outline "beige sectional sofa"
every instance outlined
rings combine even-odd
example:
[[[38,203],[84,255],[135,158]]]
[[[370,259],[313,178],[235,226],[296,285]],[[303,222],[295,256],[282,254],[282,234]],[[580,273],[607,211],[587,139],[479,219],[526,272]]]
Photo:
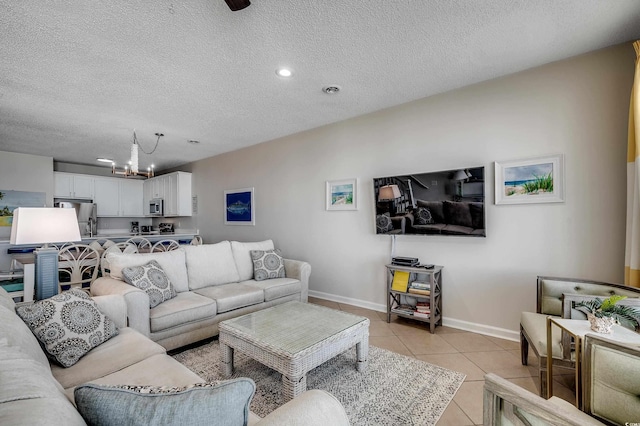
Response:
[[[74,406],[74,389],[87,382],[104,385],[135,385],[182,386],[204,382],[200,377],[166,354],[164,348],[126,325],[126,303],[120,295],[93,297],[101,312],[113,320],[119,329],[118,334],[90,351],[71,367],[65,368],[49,361],[33,333],[15,312],[15,304],[6,292],[0,288],[0,425],[84,425],[85,421]],[[349,425],[348,419],[341,404],[331,395],[323,391],[313,390],[305,393],[281,407],[262,419],[247,411],[248,424],[267,425]],[[189,424],[189,419],[170,417],[161,424]],[[138,416],[125,424],[135,424],[134,420],[143,424],[155,424],[150,419]],[[218,404],[228,405],[232,403],[222,395]],[[215,419],[207,419],[206,424],[216,424]],[[124,404],[119,404],[117,408],[122,408]]]
[[[308,285],[311,268],[307,262],[284,259],[285,277],[255,281],[254,268],[250,250],[273,250],[274,246],[272,239],[260,242],[223,241],[218,243],[183,247],[174,251],[145,254],[130,254],[112,253],[107,256],[111,276],[97,279],[91,286],[92,295],[122,295],[127,302],[128,325],[168,349],[174,349],[218,334],[218,322],[293,300],[306,302],[308,298]],[[149,298],[145,292],[123,281],[122,268],[142,265],[155,259],[165,272],[176,290],[178,296],[149,309]]]

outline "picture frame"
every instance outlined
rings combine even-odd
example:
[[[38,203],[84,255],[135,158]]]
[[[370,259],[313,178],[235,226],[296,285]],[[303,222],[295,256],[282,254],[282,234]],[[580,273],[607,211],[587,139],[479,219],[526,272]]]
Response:
[[[542,203],[553,203],[564,202],[564,155],[560,154],[513,161],[495,162],[495,204],[519,204]]]
[[[340,180],[326,181],[326,211],[353,211],[358,209],[357,199],[358,197],[358,182],[357,178],[352,178]]]
[[[255,226],[255,213],[254,188],[241,188],[243,189],[227,190],[224,191],[224,212],[225,214],[224,225],[244,225]]]

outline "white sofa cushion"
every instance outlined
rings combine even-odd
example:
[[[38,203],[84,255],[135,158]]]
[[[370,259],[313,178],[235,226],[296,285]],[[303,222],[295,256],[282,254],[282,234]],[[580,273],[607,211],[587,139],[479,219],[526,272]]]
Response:
[[[262,289],[240,283],[231,283],[226,285],[214,286],[197,290],[196,293],[215,300],[218,313],[223,313],[264,302],[264,292]]]
[[[253,262],[250,253],[251,250],[274,250],[274,245],[272,240],[266,240],[261,242],[251,242],[247,243],[232,241],[231,244],[233,255],[239,276],[239,281],[245,281],[253,278],[254,272]]]
[[[110,276],[123,281],[122,269],[126,267],[131,267],[142,266],[152,260],[156,260],[169,279],[177,292],[189,291],[185,252],[183,248],[165,252],[147,253],[108,253],[107,257],[110,267]]]
[[[205,244],[197,246],[185,246],[185,250],[189,288],[195,290],[213,285],[218,285],[231,283],[239,281],[239,275],[229,241],[223,241],[215,244]]]
[[[54,380],[48,367],[41,364],[20,350],[19,346],[9,346],[5,339],[0,339],[0,424],[7,425],[85,425],[83,419],[66,397],[58,383]]]
[[[161,346],[129,327],[120,330],[119,334],[91,351],[72,367],[65,368],[52,363],[50,367],[54,377],[65,389],[109,375],[131,365],[135,364],[156,354],[166,354],[166,350]]]
[[[8,309],[0,304],[0,339],[6,338],[8,346],[19,346],[24,353],[45,367],[49,367],[49,362],[38,341],[26,324],[16,314],[14,309]]]
[[[215,301],[211,299],[192,292],[184,292],[179,294],[174,298],[157,306],[150,310],[150,329],[153,333],[174,327],[215,317],[217,310]]]
[[[264,291],[264,301],[267,302],[295,294],[301,293],[301,284],[300,280],[293,278],[288,278],[278,278],[260,281],[250,280],[240,283],[242,284],[261,289]]]

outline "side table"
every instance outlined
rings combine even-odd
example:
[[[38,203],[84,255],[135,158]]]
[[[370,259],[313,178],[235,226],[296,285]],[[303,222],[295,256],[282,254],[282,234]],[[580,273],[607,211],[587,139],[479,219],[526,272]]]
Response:
[[[603,334],[594,332],[591,328],[589,321],[578,319],[567,319],[549,316],[547,319],[547,398],[553,397],[553,376],[552,369],[553,365],[552,352],[552,327],[555,325],[570,334],[575,340],[575,367],[576,407],[580,409],[583,405],[582,396],[582,368],[584,336],[589,333],[604,336],[608,339],[629,344],[640,344],[640,334],[619,325],[614,325],[611,334]]]

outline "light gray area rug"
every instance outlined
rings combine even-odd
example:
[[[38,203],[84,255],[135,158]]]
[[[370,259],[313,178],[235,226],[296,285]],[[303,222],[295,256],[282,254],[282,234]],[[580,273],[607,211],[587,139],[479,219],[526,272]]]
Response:
[[[379,348],[369,346],[369,365],[365,372],[359,373],[355,367],[356,354],[354,348],[325,363],[307,374],[307,388],[327,390],[342,403],[353,426],[366,425],[435,425],[465,379],[465,374],[453,371]],[[251,411],[263,417],[284,403],[281,391],[281,374],[268,368],[236,351],[234,355],[234,377],[249,377],[256,382],[256,392],[251,404]],[[210,343],[172,355],[176,359],[207,381],[223,380],[219,367],[219,342],[215,340]]]

